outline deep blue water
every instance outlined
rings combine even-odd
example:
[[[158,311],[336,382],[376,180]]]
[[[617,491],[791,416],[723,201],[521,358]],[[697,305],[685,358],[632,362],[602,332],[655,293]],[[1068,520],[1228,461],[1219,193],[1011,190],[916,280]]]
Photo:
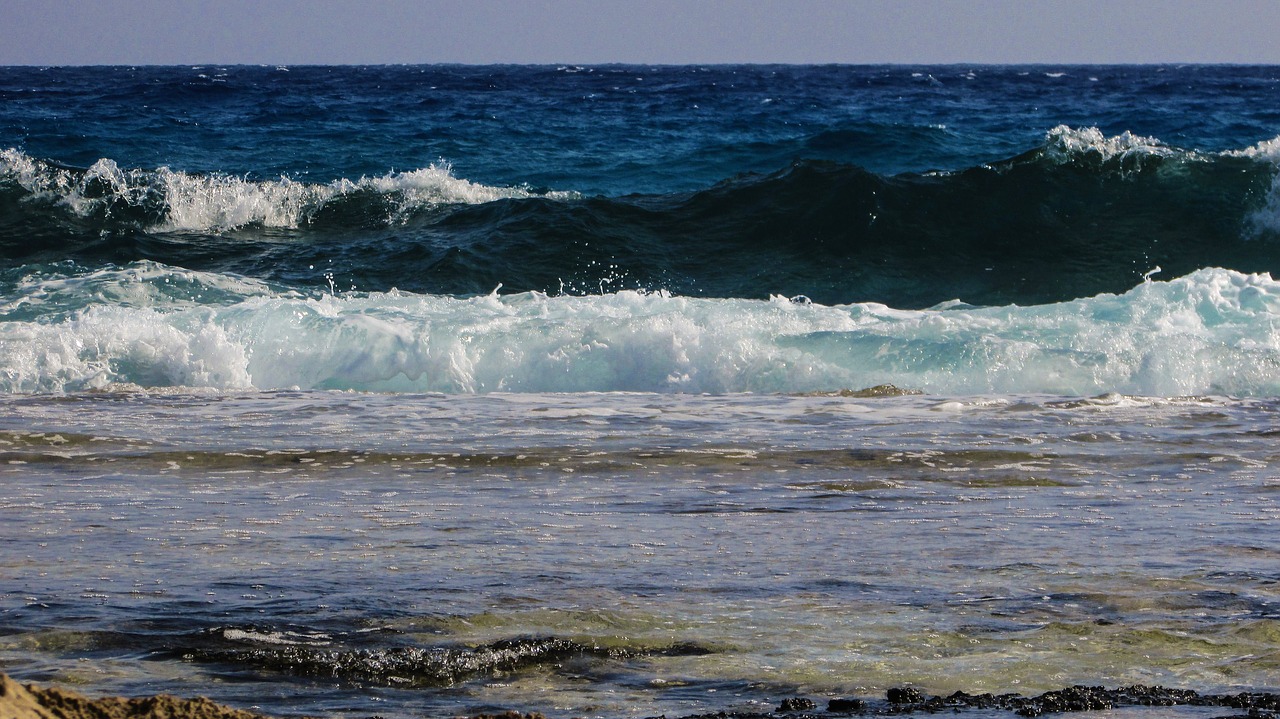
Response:
[[[1279,115],[1274,67],[1170,66],[1087,67],[615,66],[590,67],[464,66],[376,67],[205,67],[155,68],[5,68],[0,83],[5,103],[0,125],[6,143],[38,158],[86,167],[105,156],[125,168],[150,169],[162,166],[193,173],[220,173],[268,180],[286,176],[319,183],[416,169],[443,159],[453,164],[457,176],[489,185],[543,187],[609,196],[699,191],[744,172],[774,173],[803,158],[855,165],[879,175],[964,169],[1013,157],[1041,145],[1048,130],[1059,125],[1154,137],[1173,147],[1212,152],[1240,149],[1274,138]]]

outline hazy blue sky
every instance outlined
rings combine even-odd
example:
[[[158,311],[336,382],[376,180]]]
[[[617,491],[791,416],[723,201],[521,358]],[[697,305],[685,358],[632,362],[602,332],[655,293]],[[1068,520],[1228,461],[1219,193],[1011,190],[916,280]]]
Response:
[[[797,0],[789,3],[766,0],[501,0],[0,0],[0,64],[377,63],[604,63],[844,62],[849,63],[1092,63],[1183,62],[1280,63],[1280,0]]]

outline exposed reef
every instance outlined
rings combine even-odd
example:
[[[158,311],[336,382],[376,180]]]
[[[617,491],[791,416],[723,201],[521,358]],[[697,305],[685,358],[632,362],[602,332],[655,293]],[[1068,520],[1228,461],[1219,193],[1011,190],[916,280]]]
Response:
[[[1179,706],[1220,707],[1236,711],[1219,719],[1276,719],[1280,706],[1280,694],[1253,692],[1230,694],[1202,694],[1192,690],[1140,685],[1112,689],[1078,685],[1029,697],[1013,693],[996,695],[956,692],[947,696],[927,695],[913,687],[891,687],[883,698],[829,698],[823,711],[813,699],[800,696],[785,698],[773,712],[724,712],[686,716],[680,719],[830,719],[853,716],[896,716],[941,712],[956,713],[968,710],[1005,711],[1021,717],[1039,717],[1051,714],[1107,710],[1120,707],[1162,707]],[[21,684],[0,673],[0,716],[4,719],[266,719],[260,714],[221,705],[206,698],[183,699],[165,695],[130,699],[115,697],[92,699],[67,689]],[[546,719],[541,713],[478,714],[470,719]]]

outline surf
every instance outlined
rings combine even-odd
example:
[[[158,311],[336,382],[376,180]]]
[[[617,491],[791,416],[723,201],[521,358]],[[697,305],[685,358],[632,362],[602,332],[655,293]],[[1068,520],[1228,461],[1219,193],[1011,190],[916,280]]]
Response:
[[[1044,305],[979,307],[953,302],[922,310],[896,309],[880,303],[825,305],[803,298],[703,298],[630,290],[584,295],[530,292],[463,297],[414,293],[311,290],[145,262],[113,270],[29,276],[0,298],[0,391],[8,393],[64,393],[127,387],[195,387],[223,391],[289,389],[464,393],[523,392],[794,393],[848,390],[888,384],[935,394],[1095,394],[1280,396],[1280,285],[1268,275],[1209,268],[1165,281],[1147,279],[1126,292]]]
[[[871,301],[918,310],[955,298],[975,305],[1042,304],[1126,291],[1157,264],[1176,277],[1212,266],[1259,274],[1280,266],[1280,197],[1274,140],[1222,153],[1188,150],[1129,133],[1109,137],[1097,129],[1058,126],[1047,131],[1041,144],[1011,158],[957,170],[887,175],[831,161],[799,160],[773,173],[737,175],[698,191],[651,195],[588,196],[574,190],[485,185],[455,176],[448,164],[323,183],[121,168],[109,159],[79,171],[11,149],[0,153],[0,254],[23,264],[64,261],[122,266],[141,258],[202,271],[245,275],[294,284],[306,282],[320,265],[344,286],[470,296],[502,284],[506,292],[585,293],[624,289],[717,298],[804,295],[827,305]]]

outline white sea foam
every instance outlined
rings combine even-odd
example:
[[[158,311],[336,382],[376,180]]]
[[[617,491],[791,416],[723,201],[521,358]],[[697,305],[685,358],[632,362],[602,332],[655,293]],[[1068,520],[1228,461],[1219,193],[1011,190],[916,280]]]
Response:
[[[283,177],[275,181],[252,181],[226,175],[195,175],[160,167],[155,177],[161,187],[166,208],[165,218],[155,229],[166,231],[196,231],[232,229],[252,224],[286,228],[297,227],[339,193],[331,186],[302,184]]]
[[[1132,134],[1129,130],[1109,138],[1097,127],[1073,128],[1063,124],[1049,130],[1046,136],[1046,149],[1051,156],[1066,160],[1086,154],[1097,154],[1105,161],[1132,156],[1169,156],[1185,154],[1189,157],[1194,157],[1193,153],[1168,146],[1156,138]]]
[[[1084,396],[1109,392],[1158,396],[1205,394],[1248,394],[1273,396],[1280,392],[1280,335],[1274,326],[1280,307],[1280,285],[1267,276],[1210,269],[1167,282],[1147,281],[1122,296],[1107,295],[1046,306],[993,308],[942,313],[926,313],[867,332],[818,337],[811,347],[815,353],[845,367],[876,367],[880,373],[875,378],[937,392],[960,394],[1043,392]]]
[[[60,320],[68,313],[97,304],[130,307],[160,307],[168,311],[185,308],[235,303],[252,296],[269,295],[302,297],[299,293],[251,278],[189,271],[150,261],[140,261],[121,269],[114,268],[67,274],[48,272],[26,275],[16,282],[10,295],[0,299],[0,315],[9,320],[38,317],[47,322]]]
[[[1216,154],[1171,146],[1156,137],[1137,135],[1129,131],[1109,137],[1097,127],[1074,128],[1066,125],[1059,125],[1046,132],[1045,147],[1052,156],[1066,160],[1083,155],[1094,154],[1106,161],[1133,156],[1151,156],[1178,157],[1191,160],[1208,160]],[[1280,136],[1254,144],[1246,148],[1222,151],[1216,156],[1256,159],[1280,165]]]
[[[1247,224],[1256,237],[1266,233],[1280,233],[1280,136],[1256,144],[1245,149],[1223,152],[1225,156],[1248,158],[1268,162],[1276,166],[1278,171],[1273,180],[1264,204],[1260,207],[1250,212],[1246,219]]]
[[[450,165],[442,163],[409,172],[389,174],[372,178],[363,178],[353,187],[370,189],[383,194],[398,194],[403,197],[406,207],[448,204],[479,204],[504,199],[544,196],[556,199],[566,199],[577,197],[576,193],[566,192],[555,192],[536,194],[526,188],[489,186],[454,177]],[[347,184],[339,183],[346,190]]]
[[[1232,150],[1224,152],[1224,156],[1242,157],[1267,160],[1280,165],[1280,136],[1268,140],[1265,140],[1242,150]]]
[[[1251,211],[1245,219],[1248,227],[1254,237],[1260,237],[1268,233],[1280,233],[1280,172],[1273,179],[1265,201],[1261,206]]]
[[[101,159],[82,174],[35,159],[14,148],[0,150],[0,180],[15,183],[36,197],[64,206],[80,217],[110,211],[114,205],[153,206],[160,219],[151,229],[162,231],[224,231],[251,225],[293,229],[310,221],[329,202],[363,192],[382,197],[389,207],[387,221],[400,221],[414,212],[455,204],[479,204],[502,199],[540,197],[563,200],[578,197],[572,192],[539,193],[523,187],[494,187],[455,177],[449,164],[442,162],[412,171],[313,184],[282,177],[272,180],[259,180],[219,173],[195,174],[162,167],[154,171],[120,169],[114,160]]]
[[[1069,162],[1081,157],[1095,156],[1106,162],[1133,158],[1139,160],[1154,156],[1176,158],[1188,161],[1207,161],[1216,156],[1251,159],[1272,164],[1278,169],[1264,203],[1244,217],[1247,231],[1254,236],[1270,233],[1280,232],[1280,137],[1272,138],[1243,149],[1229,150],[1214,154],[1172,147],[1153,137],[1144,137],[1127,132],[1109,137],[1096,127],[1077,128],[1061,125],[1049,131],[1046,137],[1046,155],[1061,162]]]
[[[73,188],[75,184],[71,173],[63,169],[54,167],[37,160],[14,148],[0,150],[0,179],[17,184],[34,195],[65,194]]]
[[[289,388],[451,393],[619,391],[691,392],[811,392],[889,384],[949,395],[1040,393],[1091,396],[1109,392],[1164,397],[1210,394],[1280,396],[1280,284],[1268,277],[1211,268],[1169,281],[1147,281],[1128,292],[1042,306],[904,311],[871,304],[832,307],[786,300],[706,299],[628,292],[591,296],[547,296],[539,293],[461,298],[393,292],[303,296],[249,281],[146,265],[83,278],[31,282],[16,294],[40,295],[41,305],[11,295],[2,304],[36,314],[0,324],[0,391],[23,393],[66,392],[129,384],[147,387],[189,386],[228,390]],[[188,286],[174,293],[162,290],[164,271],[187,277]]]
[[[328,635],[317,633],[309,633],[251,630],[227,628],[222,630],[222,637],[229,641],[263,644],[295,646],[299,645],[320,646],[325,646],[331,643]]]
[[[354,180],[342,179],[322,185],[300,183],[284,177],[274,181],[252,181],[224,175],[192,175],[163,168],[157,173],[164,186],[164,195],[168,210],[166,220],[156,229],[194,231],[231,229],[253,224],[269,227],[294,228],[306,223],[326,204],[340,198],[364,192],[380,195],[389,203],[388,222],[401,221],[415,212],[453,204],[479,204],[504,199],[538,197],[565,199],[577,196],[567,192],[535,193],[525,188],[488,186],[455,177],[447,162],[408,172],[397,172]]]

